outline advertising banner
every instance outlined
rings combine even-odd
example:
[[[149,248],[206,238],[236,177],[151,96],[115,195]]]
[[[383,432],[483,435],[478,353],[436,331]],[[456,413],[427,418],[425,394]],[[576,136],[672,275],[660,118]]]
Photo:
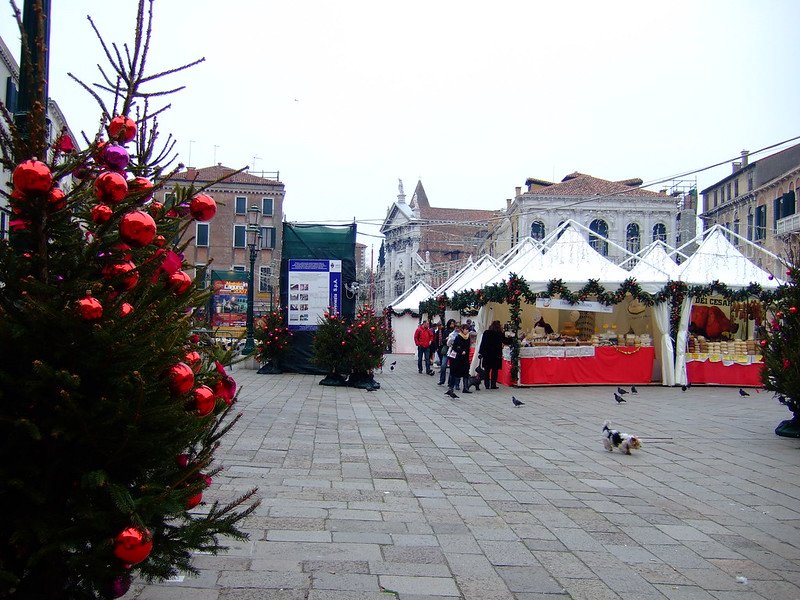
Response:
[[[289,259],[288,264],[288,300],[287,307],[288,327],[292,330],[316,330],[319,320],[323,318],[324,313],[331,308],[340,314],[342,307],[342,260],[308,259]]]
[[[540,308],[548,308],[562,310],[575,310],[591,312],[609,313],[613,313],[613,307],[605,305],[595,301],[584,301],[574,304],[570,304],[566,299],[548,298],[536,298],[536,306]]]
[[[248,274],[244,272],[232,271],[212,271],[211,283],[213,291],[211,302],[212,309],[211,318],[211,328],[239,328],[244,329],[246,325],[248,281]]]

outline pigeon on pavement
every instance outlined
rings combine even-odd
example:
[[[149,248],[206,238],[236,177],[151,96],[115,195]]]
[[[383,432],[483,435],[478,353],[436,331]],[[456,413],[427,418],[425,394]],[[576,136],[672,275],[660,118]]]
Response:
[[[745,396],[749,396],[750,394],[743,389],[741,388],[739,388],[739,395],[744,397]]]
[[[636,386],[631,386],[631,393],[634,394],[638,394],[638,390],[637,390]]]
[[[624,395],[628,393],[628,391],[618,386],[617,391],[620,395]]]
[[[627,401],[622,397],[622,396],[617,393],[614,393],[614,399],[615,399],[617,403],[623,403]]]
[[[515,407],[518,407],[524,405],[524,402],[523,402],[519,400],[514,396],[512,396],[512,402]]]

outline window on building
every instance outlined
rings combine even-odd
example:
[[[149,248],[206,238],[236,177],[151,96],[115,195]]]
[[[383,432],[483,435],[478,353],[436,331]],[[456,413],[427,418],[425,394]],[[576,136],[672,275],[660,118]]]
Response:
[[[734,180],[734,197],[738,197],[739,195],[739,181],[737,176],[737,179]]]
[[[194,266],[195,270],[195,277],[198,289],[205,289],[208,285],[206,280],[207,274],[207,264],[197,264]]]
[[[261,293],[265,293],[271,291],[270,289],[271,285],[272,269],[270,266],[259,266],[259,284],[258,291]]]
[[[247,198],[243,196],[237,196],[235,199],[235,215],[243,215],[247,214]]]
[[[641,248],[640,229],[638,223],[628,223],[626,230],[626,249],[633,254],[639,252]]]
[[[753,190],[754,186],[753,172],[749,172],[747,176],[747,184],[748,192]]]
[[[652,235],[652,241],[661,241],[666,243],[667,237],[666,226],[662,223],[658,223],[653,226]]]
[[[718,191],[716,190],[714,190],[713,195],[713,205],[715,208],[718,204]]]
[[[538,220],[531,223],[531,228],[530,237],[535,240],[543,240],[545,236],[545,226],[543,222]]]
[[[9,221],[7,213],[0,207],[0,239],[8,239],[8,223]]]
[[[245,265],[233,265],[232,268],[233,271],[238,272],[246,272],[246,268]]]
[[[270,249],[274,249],[276,246],[276,227],[261,227],[261,248]]]
[[[753,236],[754,232],[753,230],[754,224],[754,218],[752,206],[748,208],[747,220],[746,229],[747,227],[746,235],[747,239],[751,241],[753,240]]]
[[[197,223],[196,226],[195,245],[198,247],[209,247],[209,230],[210,226],[209,223]]]
[[[734,245],[738,246],[740,241],[738,236],[740,235],[740,221],[739,216],[737,211],[734,215],[733,228],[733,233],[737,235],[733,237],[733,241]]]
[[[728,182],[727,187],[727,200],[730,201],[732,197],[732,183],[730,182]]]
[[[395,297],[399,297],[405,290],[405,279],[403,275],[400,271],[397,271],[395,275]]]
[[[246,225],[234,225],[233,236],[233,248],[246,248]]]
[[[164,204],[168,206],[173,205],[176,201],[176,194],[173,192],[165,192],[164,197]]]
[[[273,206],[274,202],[273,198],[269,197],[263,197],[262,200],[262,216],[273,216]]]
[[[782,195],[781,210],[781,218],[789,216],[794,215],[796,211],[795,191],[793,190],[786,193]]]
[[[589,236],[590,245],[599,253],[604,256],[608,256],[608,243],[606,239],[601,238],[608,238],[608,225],[603,219],[595,219],[590,223],[589,228],[593,233]]]
[[[767,218],[767,205],[761,205],[756,207],[755,215],[754,240],[763,240],[766,238]]]

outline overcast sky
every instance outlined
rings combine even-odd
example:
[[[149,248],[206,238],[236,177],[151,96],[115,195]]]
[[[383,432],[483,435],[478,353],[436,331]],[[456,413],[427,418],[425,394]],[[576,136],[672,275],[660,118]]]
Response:
[[[741,149],[757,150],[800,135],[800,4],[797,0],[537,1],[409,0],[391,3],[373,0],[156,0],[154,34],[149,64],[153,72],[204,57],[206,62],[162,85],[187,84],[187,89],[171,98],[173,108],[162,120],[162,129],[177,137],[181,161],[199,168],[215,164],[279,172],[286,189],[286,219],[309,222],[359,221],[359,231],[374,233],[397,194],[398,179],[402,179],[409,199],[420,177],[432,206],[500,209],[527,177],[559,181],[573,170],[612,180],[640,177],[647,183],[737,157]],[[108,42],[128,42],[133,34],[135,0],[52,0],[50,94],[63,110],[73,131],[95,132],[99,114],[94,100],[65,75],[69,71],[88,82],[98,81],[96,65],[106,61],[85,16],[90,13]],[[8,6],[0,15],[0,35],[18,57],[18,34]],[[727,165],[695,175],[700,190],[730,173]],[[378,250],[379,239],[361,236],[361,241]]]

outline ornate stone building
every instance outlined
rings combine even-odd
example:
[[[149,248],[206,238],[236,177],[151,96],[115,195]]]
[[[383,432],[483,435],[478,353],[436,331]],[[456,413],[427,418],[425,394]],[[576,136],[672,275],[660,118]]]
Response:
[[[420,180],[409,203],[400,180],[397,200],[389,208],[381,230],[385,236],[383,258],[383,264],[377,275],[377,291],[376,304],[378,308],[385,307],[420,279],[435,288],[460,269],[471,256],[476,256],[495,220],[501,215],[501,211],[432,207]]]
[[[508,199],[505,217],[493,231],[485,247],[486,252],[497,257],[528,235],[537,240],[543,238],[565,220],[572,219],[613,242],[611,244],[591,235],[589,241],[603,255],[616,262],[624,258],[623,248],[635,253],[655,240],[661,240],[674,247],[695,236],[695,192],[690,188],[656,192],[641,188],[642,180],[638,178],[620,181],[611,181],[575,172],[563,178],[561,182],[553,182],[532,178],[527,179],[525,192],[518,186],[514,199]]]

